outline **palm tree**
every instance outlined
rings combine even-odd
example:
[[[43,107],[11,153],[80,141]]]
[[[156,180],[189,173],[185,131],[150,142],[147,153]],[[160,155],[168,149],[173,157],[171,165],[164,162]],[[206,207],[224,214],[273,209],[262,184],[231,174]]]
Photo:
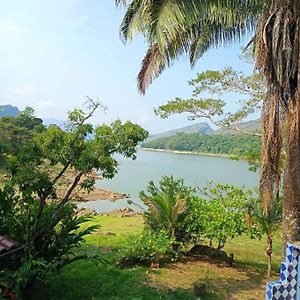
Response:
[[[138,87],[141,93],[145,93],[147,87],[163,70],[171,65],[173,61],[183,54],[188,54],[192,66],[207,49],[238,40],[248,32],[255,29],[255,37],[251,40],[255,47],[256,66],[264,73],[268,84],[268,92],[263,104],[262,113],[262,161],[260,179],[260,192],[265,213],[270,209],[273,199],[278,199],[281,179],[281,153],[284,136],[286,148],[286,163],[284,183],[284,198],[283,209],[284,235],[286,241],[300,241],[300,71],[300,0],[294,0],[158,0],[116,0],[117,5],[125,5],[127,9],[121,25],[121,35],[125,41],[129,40],[137,33],[142,33],[147,41],[149,48],[142,63],[141,71],[138,76]]]
[[[145,212],[145,217],[146,223],[153,231],[162,228],[167,229],[174,238],[177,238],[176,226],[177,228],[178,219],[187,211],[187,202],[192,196],[194,189],[189,187],[185,187],[183,183],[183,179],[174,179],[172,176],[170,177],[165,176],[160,180],[158,188],[151,180],[147,187],[147,194],[143,191],[140,192],[140,197],[144,204],[148,207],[148,211]]]
[[[273,243],[273,234],[277,231],[281,224],[282,216],[282,202],[275,199],[273,199],[270,208],[266,214],[263,209],[259,202],[255,204],[253,210],[253,219],[258,225],[263,234],[266,234],[267,238],[267,244],[266,253],[268,257],[268,269],[267,274],[270,278],[271,274],[272,263]]]

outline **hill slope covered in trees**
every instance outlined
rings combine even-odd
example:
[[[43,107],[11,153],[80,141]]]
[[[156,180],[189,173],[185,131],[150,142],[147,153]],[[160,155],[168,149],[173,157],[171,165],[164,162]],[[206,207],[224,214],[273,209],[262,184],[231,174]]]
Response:
[[[141,146],[145,148],[160,149],[182,151],[191,151],[200,153],[217,154],[224,154],[232,156],[236,156],[239,158],[246,156],[253,153],[259,153],[260,149],[260,138],[255,136],[251,136],[242,134],[212,135],[206,135],[192,134],[180,133],[173,136],[161,138],[147,142],[143,143]]]

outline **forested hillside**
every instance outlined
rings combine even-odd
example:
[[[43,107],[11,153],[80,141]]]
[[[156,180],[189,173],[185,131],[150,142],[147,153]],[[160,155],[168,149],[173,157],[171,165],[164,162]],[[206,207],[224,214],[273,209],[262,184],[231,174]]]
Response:
[[[248,155],[252,153],[258,153],[260,150],[260,138],[255,136],[245,135],[241,134],[227,135],[206,135],[190,134],[180,133],[170,137],[161,138],[148,142],[142,144],[142,147],[148,148],[159,149],[164,149],[180,151],[190,151],[206,153],[219,154],[224,154],[240,156],[244,156]]]

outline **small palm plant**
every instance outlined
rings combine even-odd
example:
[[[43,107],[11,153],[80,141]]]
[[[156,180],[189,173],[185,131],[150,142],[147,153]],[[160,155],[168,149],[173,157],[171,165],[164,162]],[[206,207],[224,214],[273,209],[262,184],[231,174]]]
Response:
[[[254,206],[253,213],[253,221],[257,223],[261,229],[262,233],[266,234],[267,238],[267,246],[266,253],[268,257],[268,267],[267,274],[270,278],[271,274],[272,263],[273,243],[273,237],[275,232],[277,231],[281,224],[282,218],[282,201],[279,197],[280,200],[273,199],[269,210],[266,212],[258,200]]]
[[[176,230],[179,218],[187,211],[187,201],[192,197],[195,190],[194,188],[184,186],[183,179],[175,179],[171,176],[166,176],[161,179],[158,188],[151,180],[146,189],[148,193],[141,191],[139,196],[148,209],[145,213],[145,224],[154,230],[161,228],[169,230],[170,234],[176,239],[177,235]]]

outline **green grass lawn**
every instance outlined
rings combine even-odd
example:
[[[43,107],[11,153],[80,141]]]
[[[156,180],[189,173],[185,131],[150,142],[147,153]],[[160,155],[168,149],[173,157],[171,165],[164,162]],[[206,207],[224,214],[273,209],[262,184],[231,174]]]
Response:
[[[263,299],[265,284],[268,280],[266,276],[267,260],[264,252],[265,244],[265,238],[260,241],[242,237],[229,242],[224,250],[235,255],[235,262],[233,267],[207,260],[195,260],[183,261],[167,265],[155,270],[145,267],[138,267],[123,269],[116,266],[115,262],[118,250],[124,245],[128,236],[138,234],[143,228],[142,216],[123,218],[109,217],[96,217],[95,222],[100,225],[100,230],[87,237],[86,244],[81,247],[80,251],[92,254],[99,254],[108,261],[105,265],[94,261],[80,261],[66,267],[58,274],[49,278],[48,282],[33,295],[33,299],[73,300],[82,299],[103,299],[112,300],[123,299],[127,300],[158,299],[193,299],[193,284],[198,281],[206,283],[208,290],[207,296],[201,298],[201,300],[217,299]],[[282,251],[280,234],[275,237],[274,246],[274,261],[273,266],[274,270],[278,270]],[[273,277],[277,278],[278,274],[274,272]]]

